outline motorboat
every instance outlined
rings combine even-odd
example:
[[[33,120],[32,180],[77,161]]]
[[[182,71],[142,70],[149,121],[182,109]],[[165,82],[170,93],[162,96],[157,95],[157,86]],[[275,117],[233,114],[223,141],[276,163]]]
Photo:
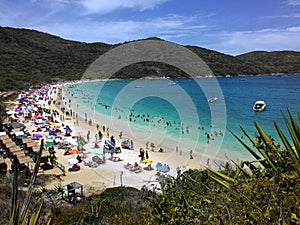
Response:
[[[208,101],[210,103],[215,102],[217,99],[217,97],[211,97],[213,98],[209,98]]]
[[[261,112],[265,110],[266,104],[264,101],[260,100],[258,101],[256,101],[253,107],[253,110],[257,112]]]
[[[176,83],[172,81],[173,82],[169,82],[168,85],[170,86],[177,85],[177,83]]]

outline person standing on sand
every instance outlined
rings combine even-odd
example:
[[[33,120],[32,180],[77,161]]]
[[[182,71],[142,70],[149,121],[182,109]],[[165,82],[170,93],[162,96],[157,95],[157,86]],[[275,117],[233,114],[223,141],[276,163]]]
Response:
[[[143,161],[145,158],[145,153],[143,148],[140,148],[141,161]]]
[[[116,143],[114,136],[111,136],[110,139],[112,143],[114,143],[115,146],[115,141]]]
[[[103,137],[103,135],[101,131],[99,129],[98,134],[100,142],[101,141]]]
[[[130,142],[130,149],[133,150],[134,150],[134,144],[132,139]]]
[[[145,153],[146,159],[150,158],[149,157],[149,155],[147,149]]]
[[[89,143],[90,139],[90,131],[88,131],[87,134],[87,140]]]
[[[193,154],[192,156],[193,152],[192,149],[191,151],[190,149],[190,159],[193,159]]]
[[[176,170],[177,172],[177,178],[179,178],[181,174],[181,170],[180,166],[177,166]]]

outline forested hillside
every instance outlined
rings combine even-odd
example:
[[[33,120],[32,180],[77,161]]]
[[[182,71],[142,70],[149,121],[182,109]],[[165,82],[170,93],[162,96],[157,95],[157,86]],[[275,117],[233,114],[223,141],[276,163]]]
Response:
[[[100,56],[104,53],[119,45],[112,45],[98,42],[96,43],[88,43],[66,40],[56,36],[34,30],[0,27],[0,90],[22,89],[32,85],[44,82],[49,82],[52,78],[71,79],[80,79],[85,70]],[[300,73],[300,52],[287,51],[273,52],[254,52],[245,54],[238,56],[232,56],[203,48],[192,46],[185,46],[204,60],[209,66],[216,76],[224,76],[250,75],[280,73]],[[165,64],[154,62],[144,62],[131,65],[122,69],[113,76],[116,78],[138,78],[148,76],[183,77],[188,76],[178,69]]]

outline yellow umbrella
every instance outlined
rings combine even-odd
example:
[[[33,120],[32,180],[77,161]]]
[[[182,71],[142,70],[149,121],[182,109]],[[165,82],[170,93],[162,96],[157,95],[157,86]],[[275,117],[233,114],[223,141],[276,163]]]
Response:
[[[146,159],[141,162],[148,163],[152,163],[154,161],[151,159]]]

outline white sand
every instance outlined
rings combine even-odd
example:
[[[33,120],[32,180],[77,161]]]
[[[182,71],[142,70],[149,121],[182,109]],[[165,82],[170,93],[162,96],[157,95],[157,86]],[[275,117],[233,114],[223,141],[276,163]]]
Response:
[[[150,132],[151,140],[155,143],[160,143],[160,147],[163,147],[164,151],[163,153],[158,152],[158,147],[156,147],[154,152],[148,149],[149,158],[153,160],[151,164],[154,169],[150,171],[144,170],[139,173],[132,172],[124,168],[125,164],[129,163],[133,164],[137,161],[143,168],[149,164],[140,163],[139,152],[139,148],[143,147],[146,151],[146,139],[149,134],[143,134],[143,130],[133,132],[127,124],[116,119],[105,116],[100,114],[88,115],[88,118],[92,118],[94,123],[90,126],[81,117],[86,109],[79,106],[77,113],[81,116],[77,119],[73,116],[67,120],[63,121],[65,125],[68,124],[73,130],[72,135],[80,133],[85,135],[89,130],[91,139],[89,144],[84,145],[85,152],[90,152],[89,157],[93,156],[94,152],[101,153],[103,152],[102,148],[95,148],[94,145],[96,130],[96,123],[100,124],[100,130],[102,130],[102,125],[109,126],[109,136],[114,135],[117,142],[116,146],[120,146],[120,142],[125,138],[134,140],[134,150],[122,149],[122,153],[113,155],[119,157],[124,161],[115,162],[108,160],[96,168],[90,168],[81,164],[81,170],[76,172],[68,172],[67,175],[62,177],[62,181],[49,184],[51,186],[59,184],[65,185],[74,181],[96,189],[100,186],[105,187],[110,187],[123,185],[139,188],[145,185],[149,186],[158,184],[155,174],[158,172],[155,169],[156,163],[168,164],[171,170],[163,175],[177,176],[177,167],[180,167],[182,171],[189,169],[194,169],[205,168],[208,166],[218,167],[220,164],[225,164],[221,160],[216,161],[214,154],[206,155],[197,153],[193,153],[193,159],[190,159],[190,153],[188,149],[179,149],[177,152],[175,149],[176,143],[173,147],[169,144],[162,144],[160,135],[156,135]],[[64,165],[68,165],[68,160],[74,156],[63,156],[63,150],[57,150],[58,161]],[[60,111],[62,105],[58,106],[51,105],[52,108]],[[52,97],[58,102],[61,95],[56,95]],[[121,130],[123,133],[123,139],[118,136]],[[212,147],[205,150],[213,152],[214,150]],[[109,139],[104,132],[104,139]],[[169,143],[173,141],[169,140],[164,143]],[[107,153],[106,158],[111,157]],[[51,170],[44,172],[51,173]],[[202,147],[207,149],[207,146]]]
[[[135,128],[123,121],[100,114],[87,115],[94,123],[90,126],[83,118],[84,112],[91,111],[83,107],[79,106],[77,110],[73,113],[73,117],[64,116],[65,120],[61,121],[65,125],[69,125],[72,130],[72,135],[80,134],[86,135],[90,130],[91,134],[91,141],[84,146],[85,152],[90,158],[97,153],[103,153],[103,147],[95,148],[94,144],[96,131],[96,123],[100,124],[100,131],[103,125],[109,128],[109,136],[113,135],[117,142],[116,146],[120,146],[121,142],[125,137],[134,141],[134,150],[122,149],[122,152],[113,156],[121,157],[122,161],[114,162],[109,160],[95,168],[91,168],[80,163],[81,171],[73,172],[67,172],[66,176],[62,176],[60,181],[56,180],[52,181],[47,184],[47,188],[52,188],[57,185],[65,185],[72,182],[77,182],[84,185],[85,191],[90,193],[100,191],[108,187],[120,186],[120,185],[140,188],[145,185],[151,187],[151,185],[159,185],[155,175],[157,172],[154,166],[158,163],[167,164],[171,170],[163,175],[168,176],[176,176],[178,166],[183,171],[190,169],[196,169],[205,168],[209,166],[218,168],[221,164],[225,165],[224,161],[216,158],[219,150],[212,146],[206,145],[200,146],[203,150],[203,154],[193,152],[193,159],[190,159],[190,146],[183,148],[180,144],[180,140],[178,140],[163,136],[162,133],[157,133],[150,130],[143,130],[140,128]],[[149,164],[140,163],[139,152],[140,147],[146,149],[146,141],[149,140],[157,145],[154,152],[148,149],[149,157],[153,161],[151,164],[154,170],[149,171],[143,170],[139,173],[131,172],[123,166],[128,163],[133,164],[137,161],[143,168]],[[62,164],[66,166],[66,170],[68,170],[68,161],[74,155],[63,155],[64,150],[60,149],[56,149],[57,160]],[[51,97],[60,105],[51,104],[50,108],[58,110],[62,116],[61,108],[62,106],[60,88],[57,88],[56,94]],[[48,174],[62,175],[62,172],[57,168],[42,172]],[[33,129],[32,123],[27,123],[28,129]],[[123,139],[118,138],[121,130],[123,133]],[[103,139],[109,140],[105,131]],[[158,152],[159,147],[164,149],[163,153]],[[41,102],[48,108],[47,102]],[[74,117],[75,113],[79,114],[78,118]],[[106,154],[106,158],[110,158],[110,154]],[[176,146],[180,147],[176,151]],[[61,118],[55,118],[57,121]]]

